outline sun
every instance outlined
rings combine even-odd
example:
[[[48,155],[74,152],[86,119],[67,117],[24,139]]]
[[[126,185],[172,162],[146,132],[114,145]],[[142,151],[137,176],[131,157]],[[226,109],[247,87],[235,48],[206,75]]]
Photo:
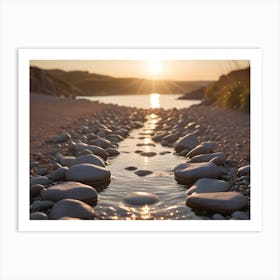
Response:
[[[161,61],[149,61],[148,64],[148,69],[150,74],[154,76],[155,76],[159,75],[162,71],[162,65]]]

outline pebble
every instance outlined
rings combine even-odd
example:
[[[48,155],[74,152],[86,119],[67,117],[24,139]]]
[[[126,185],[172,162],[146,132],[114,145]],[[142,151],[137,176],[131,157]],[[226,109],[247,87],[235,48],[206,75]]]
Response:
[[[138,143],[140,144],[136,144],[136,146],[157,146],[155,144],[151,143]]]
[[[111,142],[109,140],[99,137],[91,141],[91,144],[98,146],[104,149],[108,148],[111,144]]]
[[[206,154],[212,153],[215,145],[213,142],[204,142],[194,148],[192,150],[188,152],[186,156],[189,157],[193,157],[197,155]]]
[[[55,143],[61,143],[66,142],[71,139],[71,135],[70,134],[65,132],[65,133],[60,134],[50,139],[50,142]]]
[[[106,151],[102,148],[98,146],[94,145],[88,145],[84,143],[77,143],[74,147],[75,151],[78,152],[84,149],[90,150],[92,153],[97,155],[101,157],[106,161],[108,156],[107,155]]]
[[[95,189],[90,186],[77,182],[66,182],[64,183],[58,184],[50,187],[47,189],[42,190],[40,193],[42,200],[46,200],[57,201],[68,198],[80,200],[90,204],[94,204],[96,203],[98,199],[98,195]]]
[[[146,176],[152,174],[153,172],[149,170],[138,170],[134,172],[135,174],[142,177],[142,176]]]
[[[222,180],[212,179],[207,178],[204,178],[197,180],[192,187],[187,190],[187,194],[189,195],[193,193],[203,193],[220,192],[224,192],[229,190],[230,188],[230,183]]]
[[[30,163],[30,167],[31,169],[39,165],[39,162],[35,161]]]
[[[32,177],[30,180],[30,184],[31,186],[39,184],[42,185],[46,186],[47,185],[51,183],[51,181],[48,177],[44,176],[35,176],[37,177]]]
[[[217,157],[221,160],[219,161],[223,163],[226,161],[226,155],[222,152],[216,152],[218,153],[213,153],[207,154],[197,155],[191,158],[191,162],[208,162],[213,159]]]
[[[246,196],[235,192],[217,192],[213,193],[207,193],[193,194],[187,197],[186,201],[186,205],[190,207],[205,210],[226,214],[242,209],[248,206],[248,202]]]
[[[92,151],[88,149],[85,149],[81,150],[76,153],[77,157],[85,155],[92,154]]]
[[[72,163],[71,162],[77,158],[73,156],[63,156],[65,157],[61,157],[59,160],[60,164],[63,166],[68,166]]]
[[[80,164],[92,164],[98,166],[105,167],[105,163],[103,159],[99,156],[92,154],[86,154],[88,155],[83,155],[76,158],[69,162],[68,165],[69,167]]]
[[[177,140],[174,145],[175,150],[177,153],[181,152],[181,151],[186,149],[190,150],[194,148],[198,145],[198,141],[196,133],[190,133],[185,136]]]
[[[238,174],[246,175],[250,174],[250,165],[245,165],[247,166],[243,166],[238,169]]]
[[[40,210],[45,210],[52,207],[54,204],[54,202],[49,200],[36,200],[32,203],[31,207],[31,211],[33,212],[42,211]]]
[[[62,167],[62,165],[56,162],[52,165],[53,170],[55,170],[61,167]]]
[[[43,176],[47,174],[48,172],[47,168],[37,168],[35,172],[37,173],[35,174],[42,175]]]
[[[59,220],[83,220],[79,218],[67,217],[66,217],[65,216],[58,219]]]
[[[249,216],[244,212],[242,211],[236,211],[232,213],[231,216],[233,219],[242,220],[249,220]]]
[[[61,181],[65,179],[66,170],[67,172],[68,168],[66,167],[62,167],[58,168],[53,171],[47,175],[48,178],[54,181]]]
[[[137,170],[139,168],[132,166],[128,166],[130,167],[126,167],[125,169],[131,171]]]
[[[170,151],[164,151],[159,153],[161,155],[163,155],[171,153]]]
[[[40,184],[36,184],[31,186],[30,187],[30,192],[32,196],[36,196],[37,195],[41,193],[39,192],[43,189],[44,189],[46,188],[42,185]]]
[[[214,220],[225,220],[225,217],[222,215],[218,213],[217,213],[213,215],[212,218]]]
[[[91,164],[79,164],[69,168],[66,172],[66,181],[75,181],[94,186],[95,185],[99,185],[104,183],[110,180],[111,175],[110,171],[102,167]]]
[[[217,165],[218,166],[222,165],[226,162],[224,160],[219,157],[215,157],[213,158],[208,162],[211,162]]]
[[[143,156],[148,157],[152,157],[156,155],[158,153],[152,152],[141,152],[140,155]]]
[[[221,175],[221,171],[219,167],[212,163],[187,163],[179,164],[179,165],[175,167],[174,172],[175,178],[179,184],[183,184],[188,185],[192,184],[201,178],[213,178],[213,179],[217,178]]]
[[[67,217],[85,219],[93,219],[94,217],[94,210],[89,205],[84,202],[78,200],[72,199],[64,199],[55,203],[51,210],[50,215],[49,213],[49,218],[53,220],[55,219],[59,219],[63,217]]]
[[[155,203],[159,201],[158,197],[155,195],[151,193],[145,192],[134,192],[129,194],[123,199],[125,203],[131,205],[135,206],[139,206],[150,205]]]
[[[179,136],[176,134],[169,134],[165,136],[160,140],[162,141],[166,141],[170,143],[172,143],[178,140]]]
[[[112,156],[116,156],[120,154],[121,153],[117,150],[113,148],[109,147],[110,148],[106,148],[105,150],[110,157]]]
[[[158,132],[152,137],[152,139],[154,142],[158,142],[162,140],[160,139],[163,139],[166,135],[167,137],[167,133],[165,132],[160,132],[162,131]]]
[[[30,220],[48,220],[48,217],[45,213],[41,212],[34,212],[30,214]]]

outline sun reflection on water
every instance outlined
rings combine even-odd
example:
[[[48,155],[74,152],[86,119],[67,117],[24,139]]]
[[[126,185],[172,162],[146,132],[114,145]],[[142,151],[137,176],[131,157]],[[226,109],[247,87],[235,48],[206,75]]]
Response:
[[[150,108],[154,109],[159,108],[160,108],[160,94],[156,93],[151,93],[150,96]]]

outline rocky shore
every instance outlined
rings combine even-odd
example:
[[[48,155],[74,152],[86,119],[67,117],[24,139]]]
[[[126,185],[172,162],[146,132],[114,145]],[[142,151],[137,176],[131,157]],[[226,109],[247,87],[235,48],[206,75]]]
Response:
[[[174,109],[170,110],[156,109],[139,109],[113,105],[98,104],[93,102],[64,99],[31,97],[30,203],[30,219],[34,220],[41,219],[96,219],[94,208],[99,203],[99,192],[110,184],[111,173],[107,166],[109,160],[119,155],[119,143],[129,136],[132,130],[141,128],[146,120],[146,116],[154,114],[159,120],[150,135],[153,141],[150,145],[160,145],[174,148],[174,153],[185,159],[185,163],[170,167],[174,172],[174,181],[186,188],[185,201],[186,207],[190,207],[197,214],[213,219],[250,219],[250,119],[248,114],[221,109],[216,107],[199,105],[186,109]],[[148,192],[134,192],[125,197],[124,201],[130,205],[149,205],[157,202],[159,198]],[[157,153],[139,150],[139,156],[148,157],[155,157]],[[149,170],[138,170],[134,172],[140,177],[150,175]],[[134,171],[133,166],[127,166],[127,170]],[[147,133],[143,131],[143,137]]]

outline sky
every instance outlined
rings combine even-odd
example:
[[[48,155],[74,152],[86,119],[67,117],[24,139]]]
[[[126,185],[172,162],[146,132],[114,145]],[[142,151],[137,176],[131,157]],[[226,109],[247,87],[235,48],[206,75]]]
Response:
[[[67,71],[71,71],[75,70],[86,71],[93,73],[107,75],[115,77],[131,77],[151,79],[159,79],[185,81],[210,80],[217,80],[220,75],[228,73],[233,70],[245,67],[249,65],[249,61],[245,60],[175,60],[148,61],[144,60],[32,60],[29,65],[39,67],[43,69],[59,69]]]

